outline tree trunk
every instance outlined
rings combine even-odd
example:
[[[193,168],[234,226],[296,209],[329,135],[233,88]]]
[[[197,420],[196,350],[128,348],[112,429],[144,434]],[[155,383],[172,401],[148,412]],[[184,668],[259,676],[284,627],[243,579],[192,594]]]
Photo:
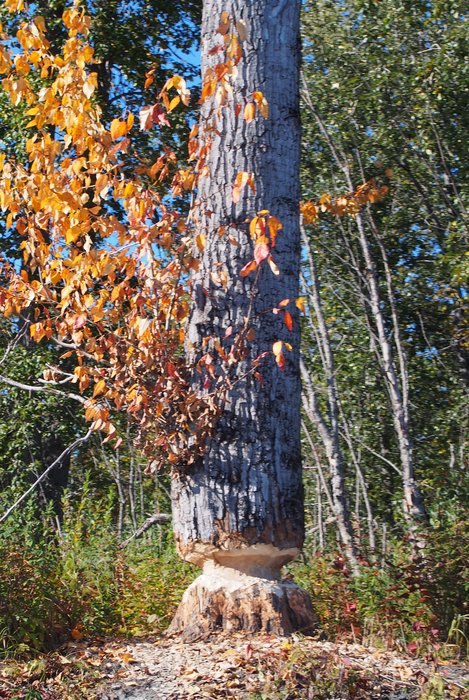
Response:
[[[208,352],[220,341],[227,355],[249,317],[250,332],[246,356],[235,364],[232,383],[214,433],[198,463],[172,481],[174,531],[180,555],[187,560],[204,567],[204,573],[187,591],[171,629],[176,632],[183,628],[191,639],[216,627],[283,632],[313,627],[314,619],[307,595],[291,583],[278,584],[281,566],[297,557],[304,538],[300,442],[299,325],[294,301],[299,293],[300,232],[299,227],[299,159],[300,137],[298,93],[299,61],[299,0],[205,0],[202,29],[202,76],[222,60],[216,47],[224,43],[219,24],[223,11],[229,14],[231,32],[240,34],[243,56],[232,79],[233,100],[219,107],[216,94],[202,104],[200,145],[209,147],[194,214],[196,232],[204,234],[206,242],[193,281],[193,307],[187,334],[187,351],[192,363]],[[260,210],[267,210],[284,224],[273,253],[281,272],[277,277],[264,262],[254,286],[252,277],[240,277],[240,269],[253,258],[253,245],[248,223]],[[261,380],[252,374],[252,361],[262,353],[269,353],[277,340],[289,341],[294,349],[285,353],[286,365],[283,372],[270,354],[260,365]],[[269,116],[248,122],[243,118],[245,102],[253,102],[252,92],[261,90],[269,103]],[[233,184],[239,172],[255,173],[256,192],[245,186],[237,203],[233,203]],[[271,312],[284,299],[289,299],[294,328],[289,332],[280,315]],[[194,384],[200,389],[206,377],[195,371]],[[226,284],[219,285],[214,273],[226,275]]]
[[[408,391],[408,379],[405,355],[401,340],[391,275],[387,265],[384,246],[378,242],[385,267],[385,275],[387,299],[391,309],[391,321],[398,360],[396,364],[391,341],[386,330],[386,321],[377,270],[368,238],[365,220],[378,240],[379,232],[374,226],[368,211],[367,220],[360,211],[355,217],[358,233],[358,239],[364,262],[363,273],[357,260],[352,266],[359,274],[365,294],[360,294],[365,311],[370,320],[370,331],[373,326],[376,333],[369,334],[383,375],[389,399],[401,462],[403,491],[403,514],[408,526],[410,540],[418,550],[424,546],[426,540],[419,535],[419,531],[428,525],[428,515],[425,507],[423,495],[415,479],[415,468],[410,425]],[[334,160],[341,171],[350,192],[355,190],[349,163],[343,152],[339,151],[321,116],[312,101],[304,79],[304,98],[322,133],[329,147]],[[354,256],[349,240],[345,236],[344,241],[353,260]],[[361,168],[360,157],[357,150],[355,156]]]
[[[301,368],[303,379],[303,403],[306,413],[312,422],[316,425],[327,455],[336,522],[337,528],[347,559],[354,574],[359,574],[356,542],[355,542],[348,504],[345,482],[345,464],[340,442],[339,405],[334,354],[322,304],[320,282],[313,253],[305,232],[303,228],[302,234],[308,256],[310,279],[310,295],[317,324],[317,341],[321,356],[327,392],[327,422],[321,411],[316,396],[313,379],[309,374],[306,364],[302,361]],[[310,324],[314,324],[310,314]]]

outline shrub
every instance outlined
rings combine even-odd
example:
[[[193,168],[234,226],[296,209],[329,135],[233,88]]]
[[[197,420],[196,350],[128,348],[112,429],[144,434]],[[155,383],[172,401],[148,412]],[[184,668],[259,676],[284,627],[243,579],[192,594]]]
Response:
[[[137,540],[124,550],[120,549],[112,523],[113,499],[96,499],[86,484],[80,501],[74,505],[68,496],[64,501],[64,519],[60,532],[51,536],[49,519],[39,518],[37,509],[32,506],[22,512],[19,520],[9,521],[0,534],[0,653],[9,656],[30,654],[40,650],[47,650],[71,638],[108,634],[145,634],[162,631],[169,623],[184,589],[194,576],[193,569],[179,560],[169,532],[159,541],[153,533],[143,541]]]

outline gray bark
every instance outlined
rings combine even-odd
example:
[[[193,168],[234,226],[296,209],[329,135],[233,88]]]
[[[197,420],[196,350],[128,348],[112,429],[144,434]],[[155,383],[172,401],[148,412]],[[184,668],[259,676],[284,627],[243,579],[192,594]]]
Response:
[[[202,458],[187,473],[172,480],[174,530],[179,549],[184,558],[199,564],[212,557],[224,563],[223,552],[239,551],[251,545],[264,545],[265,556],[275,558],[274,568],[291,559],[303,542],[303,498],[301,472],[300,433],[299,324],[294,302],[299,293],[300,232],[299,227],[299,154],[300,138],[298,86],[300,53],[299,34],[300,0],[205,0],[202,30],[202,74],[224,59],[209,50],[224,42],[218,30],[221,12],[228,12],[233,25],[242,21],[248,37],[242,42],[243,56],[232,81],[233,95],[220,109],[212,97],[203,104],[201,119],[201,143],[212,143],[206,160],[206,175],[199,184],[194,219],[195,231],[206,236],[206,247],[200,255],[200,267],[193,277],[193,306],[187,333],[187,350],[194,363],[207,351],[217,358],[212,344],[217,338],[228,355],[248,316],[256,337],[245,344],[247,355],[233,365],[232,384],[215,430]],[[254,289],[252,276],[241,278],[239,269],[253,258],[253,242],[249,234],[249,221],[264,208],[284,224],[272,254],[281,271],[276,277],[264,261]],[[263,360],[259,370],[263,381],[252,376],[252,359],[269,350],[278,339],[291,343],[294,350],[286,353],[286,368],[282,372],[271,355]],[[258,116],[249,124],[243,119],[244,106],[254,90],[263,92],[269,104],[269,119]],[[233,203],[232,190],[238,171],[255,173],[256,193],[245,187],[237,204]],[[293,331],[287,330],[281,316],[271,312],[283,299],[293,300],[288,308],[293,318]],[[216,283],[210,274],[223,271],[227,276],[226,288]],[[194,383],[200,390],[206,375],[194,372]],[[225,338],[225,333],[231,326],[233,333]],[[242,105],[237,116],[235,103]],[[209,336],[213,341],[202,345]]]
[[[354,540],[348,505],[346,496],[344,478],[344,465],[339,442],[339,434],[334,432],[327,424],[319,408],[314,387],[304,362],[301,362],[301,368],[303,379],[303,404],[305,412],[309,419],[317,428],[325,449],[329,470],[332,501],[332,511],[335,518],[337,530],[347,558],[354,573],[358,575],[358,565],[356,547]]]

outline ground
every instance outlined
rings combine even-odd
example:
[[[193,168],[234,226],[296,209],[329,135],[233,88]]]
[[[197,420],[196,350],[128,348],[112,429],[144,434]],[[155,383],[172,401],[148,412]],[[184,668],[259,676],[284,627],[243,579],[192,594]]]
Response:
[[[0,662],[0,699],[8,700],[195,700],[235,698],[239,700],[291,700],[298,698],[321,700],[421,700],[463,699],[468,686],[469,668],[465,663],[431,658],[425,660],[401,656],[392,652],[366,648],[358,644],[340,644],[307,638],[278,638],[264,635],[249,639],[242,635],[217,636],[186,645],[176,638],[162,638],[134,641],[102,640],[67,644],[58,651],[31,662]]]

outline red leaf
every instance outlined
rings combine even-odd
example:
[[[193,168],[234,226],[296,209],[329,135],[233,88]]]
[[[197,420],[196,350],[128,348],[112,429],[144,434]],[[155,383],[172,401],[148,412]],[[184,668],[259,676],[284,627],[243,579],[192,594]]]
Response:
[[[222,44],[218,44],[210,49],[208,52],[209,55],[214,55],[223,51],[224,47]]]
[[[87,317],[85,315],[81,315],[76,317],[75,322],[74,320],[73,328],[75,331],[79,330],[85,326],[87,321]]]
[[[170,126],[170,123],[167,118],[165,110],[161,104],[158,103],[154,105],[144,107],[139,111],[140,125],[140,129],[144,131],[148,130],[155,124]]]
[[[258,265],[269,256],[270,252],[269,246],[265,242],[257,243],[254,249],[254,257],[257,264]]]
[[[153,122],[160,125],[170,126],[170,123],[167,118],[165,109],[159,104],[157,104],[153,107],[152,116]]]

